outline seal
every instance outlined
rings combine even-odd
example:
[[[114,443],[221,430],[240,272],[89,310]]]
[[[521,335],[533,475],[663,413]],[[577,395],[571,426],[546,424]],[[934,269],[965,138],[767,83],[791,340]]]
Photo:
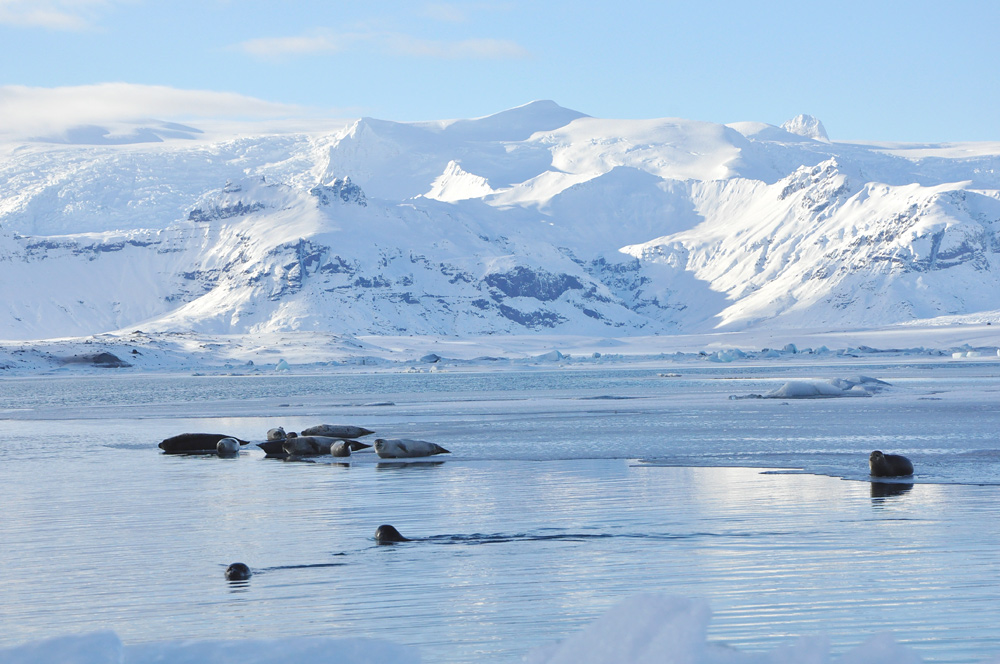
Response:
[[[387,545],[402,542],[413,541],[408,538],[404,537],[394,526],[385,524],[378,527],[375,533],[375,540],[378,545]]]
[[[426,441],[410,439],[376,439],[374,443],[375,451],[380,458],[412,458],[423,457],[451,452],[436,444]]]
[[[885,454],[881,451],[877,450],[872,452],[869,459],[870,475],[877,477],[888,477],[907,476],[912,475],[914,470],[912,462],[904,456],[892,454]]]
[[[242,445],[248,444],[248,442],[225,434],[195,433],[184,433],[165,439],[159,443],[158,447],[168,453],[217,453],[217,443],[224,438],[232,438]]]
[[[246,581],[251,577],[252,573],[250,569],[246,564],[239,562],[229,565],[225,572],[225,578],[230,581]]]
[[[334,457],[349,457],[351,453],[351,448],[349,441],[339,440],[330,445],[329,452]]]
[[[318,435],[306,436],[289,436],[282,444],[283,451],[287,454],[295,456],[315,456],[331,453],[331,446],[340,443],[344,443],[349,452],[371,447],[373,446],[357,441]],[[270,445],[268,443],[257,445],[268,451],[263,445]],[[347,453],[340,456],[348,456]]]
[[[266,434],[266,441],[276,441],[283,440],[287,437],[283,427],[277,427],[268,430]]]
[[[356,439],[373,433],[375,432],[362,427],[347,425],[336,425],[323,424],[311,427],[302,430],[300,435],[307,436],[322,436],[343,439]]]
[[[231,437],[220,439],[216,444],[217,454],[221,457],[227,457],[238,456],[240,449],[240,444],[238,440]]]

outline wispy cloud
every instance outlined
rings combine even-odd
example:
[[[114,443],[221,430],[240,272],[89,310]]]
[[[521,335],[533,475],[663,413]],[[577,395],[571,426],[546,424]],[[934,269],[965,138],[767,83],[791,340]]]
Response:
[[[386,43],[403,55],[447,59],[475,58],[482,59],[514,59],[526,57],[530,54],[526,49],[513,41],[497,39],[468,39],[456,41],[438,41],[421,39],[398,34],[386,36]]]
[[[68,31],[78,31],[94,28],[95,11],[112,4],[112,0],[0,0],[0,25]]]
[[[315,33],[306,35],[287,37],[263,38],[248,40],[238,45],[239,49],[251,55],[264,58],[273,58],[291,56],[333,53],[343,51],[350,42],[355,40],[349,35],[337,35],[325,33]]]
[[[110,123],[153,118],[161,120],[227,118],[274,118],[299,114],[303,108],[271,102],[235,93],[179,89],[163,86],[138,85],[123,83],[104,83],[95,85],[49,88],[18,86],[0,86],[0,116],[5,119],[0,131],[22,137],[63,130],[77,125]]]
[[[334,34],[326,31],[316,31],[311,33],[299,36],[254,39],[237,44],[236,48],[250,55],[264,59],[280,59],[289,57],[328,54],[363,48],[372,48],[407,56],[446,59],[474,58],[479,59],[507,59],[528,57],[529,51],[514,41],[499,39],[432,40],[415,37],[402,33],[378,31]]]

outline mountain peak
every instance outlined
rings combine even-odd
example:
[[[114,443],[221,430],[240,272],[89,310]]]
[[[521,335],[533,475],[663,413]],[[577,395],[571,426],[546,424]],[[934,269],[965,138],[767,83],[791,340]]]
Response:
[[[781,128],[790,133],[809,138],[825,142],[829,142],[829,138],[821,121],[813,116],[805,114],[801,114],[781,124]]]

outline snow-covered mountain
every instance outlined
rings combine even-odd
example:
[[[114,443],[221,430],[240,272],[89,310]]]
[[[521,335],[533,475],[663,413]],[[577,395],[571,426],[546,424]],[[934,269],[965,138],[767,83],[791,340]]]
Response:
[[[399,123],[363,118],[331,131],[272,131],[225,137],[191,126],[152,122],[121,129],[86,126],[52,136],[0,146],[0,338],[25,339],[94,334],[113,330],[186,331],[213,334],[305,330],[352,334],[475,335],[540,331],[604,336],[812,326],[871,327],[931,317],[1000,310],[1000,144],[900,145],[831,142],[817,119],[802,115],[779,127],[750,121],[725,125],[676,119],[610,120],[589,117],[548,102],[536,102],[485,118],[427,123]]]

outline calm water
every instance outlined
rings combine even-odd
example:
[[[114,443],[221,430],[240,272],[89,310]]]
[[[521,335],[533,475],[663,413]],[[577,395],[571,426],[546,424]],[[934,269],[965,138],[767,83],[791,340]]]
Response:
[[[838,653],[881,631],[891,631],[928,661],[976,662],[1000,655],[1000,533],[994,525],[1000,511],[1000,367],[988,365],[884,366],[860,371],[894,383],[890,391],[869,399],[779,402],[727,398],[770,389],[795,376],[853,376],[860,367],[671,367],[637,370],[237,377],[116,377],[2,380],[0,479],[4,497],[0,526],[0,646],[63,634],[113,628],[126,643],[184,639],[305,635],[371,636],[419,646],[425,662],[518,661],[529,649],[571,634],[627,595],[651,591],[708,598],[715,612],[708,636],[746,650],[770,650],[803,635],[827,635]],[[379,463],[372,453],[357,453],[347,462],[292,463],[267,459],[254,447],[235,459],[165,456],[155,447],[161,438],[184,431],[218,431],[259,440],[270,425],[292,430],[320,422],[363,424],[383,435],[432,439],[454,452],[422,463]],[[916,483],[886,487],[865,481],[867,452],[876,448],[907,453],[917,465]],[[382,522],[422,541],[377,548],[371,536]],[[256,571],[247,585],[232,585],[222,578],[226,565],[239,559]]]

